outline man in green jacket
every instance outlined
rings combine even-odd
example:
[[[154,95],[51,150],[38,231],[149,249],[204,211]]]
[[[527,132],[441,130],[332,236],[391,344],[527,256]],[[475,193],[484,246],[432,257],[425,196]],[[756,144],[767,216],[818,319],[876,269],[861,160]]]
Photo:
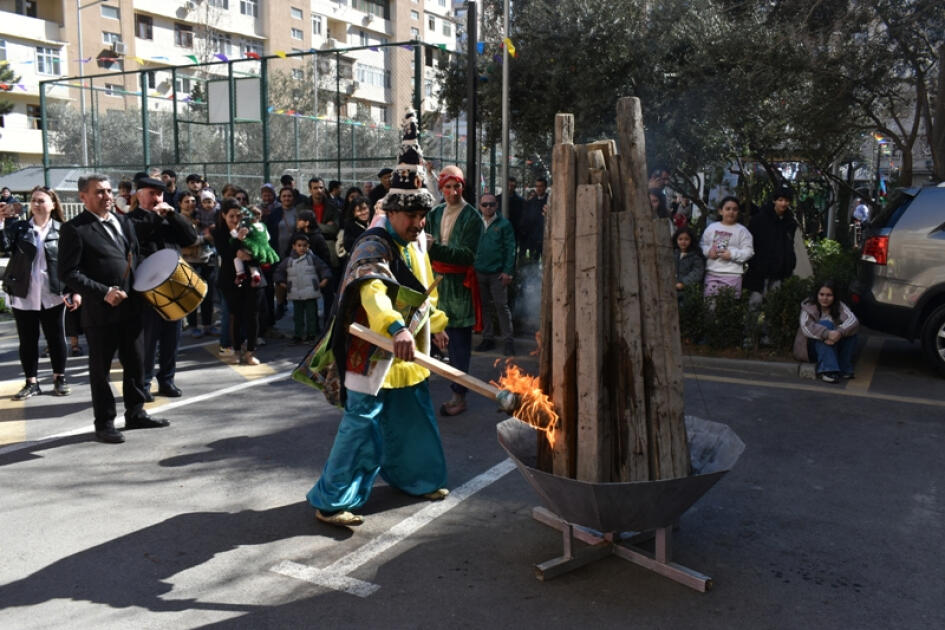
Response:
[[[514,271],[516,246],[514,229],[510,221],[497,212],[498,205],[496,196],[486,192],[481,198],[479,206],[483,219],[484,229],[478,248],[474,263],[483,305],[483,341],[474,349],[479,352],[487,351],[495,348],[494,329],[494,319],[498,318],[499,330],[504,341],[504,356],[515,355],[511,312],[508,303],[508,287],[512,281]]]
[[[464,201],[462,194],[465,183],[462,170],[455,166],[445,166],[438,179],[438,186],[446,201],[432,209],[427,218],[426,231],[432,236],[429,252],[433,271],[444,278],[439,285],[439,308],[445,312],[450,322],[446,332],[450,339],[448,351],[451,366],[468,373],[470,360],[473,328],[481,331],[481,309],[475,270],[473,265],[483,228],[482,217],[475,208]],[[453,397],[440,407],[440,414],[447,416],[458,415],[466,410],[466,388],[452,383]]]

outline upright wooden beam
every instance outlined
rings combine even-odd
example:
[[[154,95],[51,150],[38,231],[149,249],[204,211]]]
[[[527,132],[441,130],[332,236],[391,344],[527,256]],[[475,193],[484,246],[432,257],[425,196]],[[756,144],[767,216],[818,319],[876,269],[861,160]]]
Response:
[[[577,388],[577,479],[598,482],[615,481],[611,477],[613,465],[612,440],[608,392],[609,375],[604,373],[604,356],[607,346],[605,315],[607,305],[604,282],[606,266],[603,236],[607,230],[607,212],[603,186],[596,184],[578,186],[576,204],[575,285],[576,318],[582,328],[577,340],[576,384]]]
[[[669,264],[661,255],[660,241],[668,241],[668,225],[654,216],[648,202],[644,136],[640,103],[638,98],[621,98],[617,105],[618,145],[620,149],[621,172],[624,179],[624,202],[636,219],[642,320],[643,358],[651,479],[665,479],[689,475],[689,459],[684,422],[680,341],[675,298],[662,286],[668,279],[668,272],[659,270],[661,264]],[[666,303],[670,296],[673,302],[672,306]]]
[[[574,293],[575,211],[576,196],[575,147],[571,142],[563,142],[553,147],[552,164],[553,185],[551,200],[551,214],[552,256],[549,262],[553,265],[552,276],[553,301],[552,308],[552,350],[554,358],[552,366],[552,399],[561,420],[555,435],[553,470],[556,475],[574,477],[576,460],[576,359]],[[556,117],[556,131],[562,129],[561,136],[564,140],[567,129],[573,130],[573,115],[559,113]]]

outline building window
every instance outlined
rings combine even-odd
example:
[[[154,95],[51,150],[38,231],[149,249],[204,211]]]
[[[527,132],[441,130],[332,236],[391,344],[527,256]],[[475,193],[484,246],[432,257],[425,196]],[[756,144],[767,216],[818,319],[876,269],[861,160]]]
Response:
[[[249,53],[253,53],[261,56],[263,52],[262,46],[259,42],[244,41],[242,44],[242,52],[244,57]]]
[[[439,0],[439,6],[442,7],[446,7],[446,0]]]
[[[17,0],[15,8],[15,13],[35,18],[37,17],[37,2],[34,0]]]
[[[230,51],[230,46],[231,42],[229,34],[216,31],[211,31],[209,39],[210,43],[211,51],[216,54],[221,54],[228,55]]]
[[[6,41],[1,39],[0,39],[0,60],[7,60]]]
[[[419,21],[419,12],[415,10],[411,10],[410,12],[410,16],[411,20],[418,21]]]
[[[322,35],[323,30],[323,26],[322,17],[316,15],[312,17],[312,27],[314,35]]]
[[[258,0],[240,0],[240,10],[241,14],[254,17],[258,17]]]
[[[120,10],[118,7],[106,5],[101,5],[101,16],[107,18],[116,19],[116,20],[120,19]]]
[[[359,83],[365,85],[383,88],[390,88],[390,72],[383,68],[364,64],[358,64],[356,68],[356,78]]]
[[[42,129],[42,111],[40,105],[27,104],[26,108],[27,114],[27,120],[28,128],[33,129]]]
[[[111,44],[122,41],[120,33],[107,32],[103,32],[103,42],[110,45]]]
[[[177,77],[176,82],[175,89],[178,94],[189,94],[192,90],[193,85],[192,80],[188,77]]]
[[[291,19],[302,20],[303,18],[303,13],[301,9],[293,7],[290,8]]]
[[[118,96],[124,92],[124,86],[120,84],[112,84],[106,83],[104,87],[105,94],[109,96]]]
[[[370,111],[370,115],[371,119],[377,123],[384,124],[388,123],[387,116],[387,108],[383,106],[371,105]]]
[[[370,46],[370,38],[366,32],[360,29],[359,34],[359,40],[361,46]]]
[[[153,20],[151,16],[136,14],[135,18],[136,20],[136,36],[141,39],[149,40],[153,39]]]
[[[384,19],[389,19],[389,2],[386,0],[352,0],[351,6],[355,9],[367,13],[371,14]]]
[[[410,30],[411,39],[415,40],[419,40],[420,38],[420,34],[419,30],[415,27],[411,27]]]
[[[147,84],[148,89],[156,89],[156,79],[155,72],[150,71],[145,73]]]
[[[304,74],[303,70],[298,68],[294,68],[292,71],[292,78],[299,81],[303,80],[304,76]]]
[[[448,37],[452,35],[452,31],[451,24],[448,22],[444,21],[442,27],[442,33],[443,35]]]
[[[433,85],[431,80],[425,80],[424,85],[424,92],[426,97],[431,97],[433,93]]]
[[[179,23],[175,23],[175,45],[180,47],[191,48],[193,47],[194,37],[193,26]]]
[[[55,48],[40,47],[36,47],[36,53],[35,66],[38,73],[50,75],[60,75],[60,50]]]
[[[302,40],[304,36],[303,32],[301,29],[293,28],[291,30],[291,37],[294,39],[298,40]]]
[[[229,0],[208,0],[210,6],[212,6],[224,9],[228,9]]]

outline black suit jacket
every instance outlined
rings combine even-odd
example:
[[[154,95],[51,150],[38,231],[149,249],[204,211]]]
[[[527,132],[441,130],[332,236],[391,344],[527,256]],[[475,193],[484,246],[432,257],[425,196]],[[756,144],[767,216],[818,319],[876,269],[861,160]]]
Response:
[[[71,290],[82,295],[81,322],[83,327],[107,325],[140,318],[141,299],[132,289],[135,268],[138,261],[138,243],[133,226],[128,218],[122,215],[115,215],[122,228],[125,243],[117,244],[97,216],[86,210],[62,226],[60,233],[59,258],[59,275],[61,282]],[[103,300],[110,286],[116,286],[128,293],[128,297],[115,308]]]

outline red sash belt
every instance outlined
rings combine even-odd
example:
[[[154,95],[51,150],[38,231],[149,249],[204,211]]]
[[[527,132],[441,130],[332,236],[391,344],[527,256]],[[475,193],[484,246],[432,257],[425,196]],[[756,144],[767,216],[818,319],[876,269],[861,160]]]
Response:
[[[476,274],[472,265],[462,265],[431,261],[432,268],[435,273],[444,274],[465,274],[463,286],[470,290],[475,314],[475,319],[474,332],[481,332],[483,328],[481,301],[480,293]]]

